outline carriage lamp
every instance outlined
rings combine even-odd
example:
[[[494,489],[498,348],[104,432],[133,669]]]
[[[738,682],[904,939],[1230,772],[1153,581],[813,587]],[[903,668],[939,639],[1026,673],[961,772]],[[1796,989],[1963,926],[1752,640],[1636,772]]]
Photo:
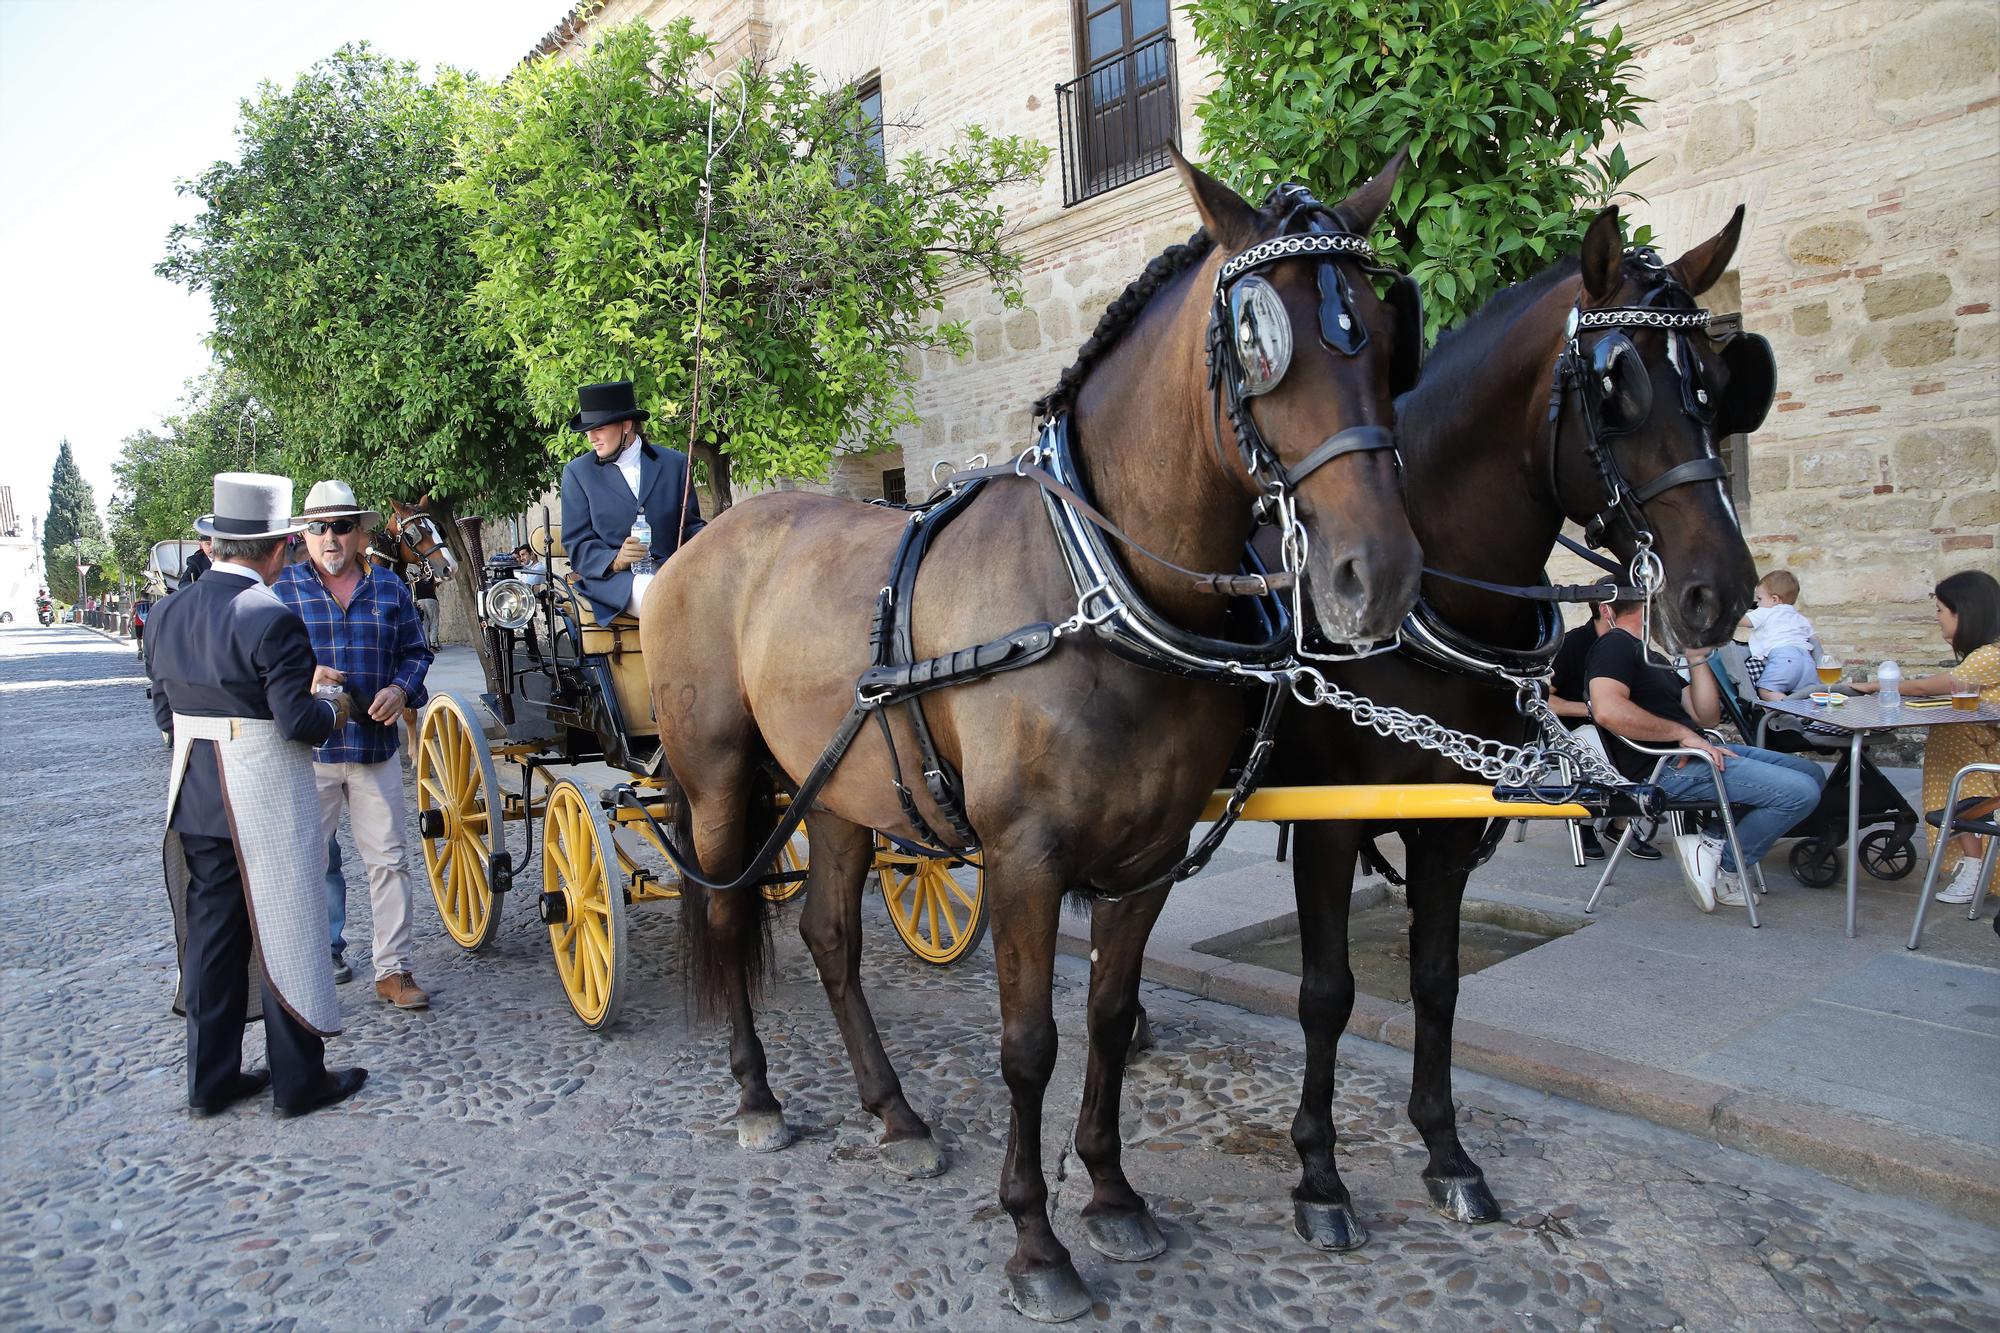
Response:
[[[522,581],[510,578],[493,584],[485,593],[487,618],[500,627],[511,631],[523,628],[529,624],[535,611],[534,595],[529,587]]]

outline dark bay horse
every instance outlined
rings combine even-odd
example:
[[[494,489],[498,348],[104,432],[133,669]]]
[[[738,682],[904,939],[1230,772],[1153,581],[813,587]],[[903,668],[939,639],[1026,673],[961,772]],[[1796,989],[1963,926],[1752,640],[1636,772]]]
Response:
[[[1771,391],[1767,348],[1720,349],[1692,313],[1697,298],[1723,274],[1737,245],[1743,209],[1718,234],[1668,265],[1648,251],[1623,251],[1614,209],[1588,227],[1581,254],[1501,293],[1438,344],[1416,389],[1397,400],[1397,418],[1412,522],[1431,568],[1521,587],[1540,581],[1564,518],[1598,529],[1622,561],[1630,561],[1645,528],[1665,571],[1664,615],[1680,642],[1697,647],[1723,642],[1751,601],[1756,574],[1716,463],[1715,439],[1760,423]],[[1461,1223],[1497,1221],[1499,1207],[1455,1131],[1450,1044],[1457,1001],[1460,903],[1487,828],[1477,820],[1399,823],[1303,822],[1294,829],[1294,875],[1303,951],[1299,1012],[1308,1051],[1304,1085],[1292,1132],[1304,1171],[1294,1192],[1295,1224],[1302,1238],[1327,1249],[1355,1248],[1366,1238],[1336,1166],[1332,1113],[1336,1047],[1355,1001],[1346,929],[1357,853],[1363,839],[1393,830],[1406,845],[1411,983],[1416,1026],[1409,1114],[1430,1154],[1422,1175],[1435,1207]],[[1465,773],[1438,755],[1375,735],[1327,709],[1297,708],[1284,719],[1272,782],[1405,784],[1464,781]],[[1329,679],[1380,702],[1425,712],[1460,730],[1516,744],[1530,736],[1511,682],[1454,671],[1401,651],[1328,670]],[[1499,649],[1530,650],[1541,634],[1530,602],[1426,575],[1422,595],[1439,619],[1470,640]],[[1590,372],[1564,394],[1555,430],[1550,427],[1551,390],[1574,310],[1585,312],[1574,341]],[[1645,499],[1628,509],[1614,505],[1588,439],[1593,421],[1623,483]],[[1649,311],[1688,316],[1679,328],[1638,323]]]
[[[1147,885],[1174,866],[1242,728],[1242,690],[1143,669],[1079,632],[1031,667],[925,696],[922,709],[945,757],[963,773],[966,813],[983,849],[1002,1008],[1002,1068],[1013,1108],[1000,1196],[1018,1231],[1007,1270],[1016,1307],[1040,1321],[1078,1317],[1093,1300],[1049,1222],[1042,1156],[1043,1098],[1057,1058],[1051,982],[1060,906],[1065,893],[1116,894]],[[640,630],[667,761],[687,800],[694,849],[707,875],[737,871],[752,851],[754,786],[767,753],[797,783],[855,702],[857,677],[869,666],[869,625],[905,516],[856,502],[796,492],[762,495],[728,509],[669,563],[646,594]],[[1236,570],[1259,498],[1226,422],[1214,439],[1204,352],[1224,263],[1291,227],[1364,239],[1388,199],[1399,160],[1336,207],[1261,211],[1175,156],[1204,230],[1158,257],[1107,312],[1043,411],[1068,410],[1087,494],[1137,543],[1191,570]],[[1332,457],[1297,485],[1310,603],[1332,637],[1361,643],[1391,631],[1414,600],[1420,555],[1405,518],[1394,454],[1382,447],[1333,457],[1321,447],[1352,427],[1386,428],[1392,420],[1391,363],[1398,340],[1422,336],[1374,293],[1355,259],[1316,252],[1269,260],[1259,298],[1291,351],[1289,371],[1253,401],[1253,423],[1286,468]],[[814,853],[800,929],[817,962],[867,1109],[883,1121],[886,1163],[911,1177],[943,1169],[930,1129],[906,1101],[859,986],[860,907],[874,828],[917,837],[893,787],[890,749],[873,728],[864,729],[807,817]],[[1039,490],[1026,480],[994,480],[935,541],[914,586],[916,653],[924,657],[978,644],[1025,624],[1068,618],[1079,604]],[[1083,1224],[1092,1246],[1116,1259],[1156,1256],[1166,1242],[1120,1166],[1117,1121],[1124,1061],[1136,1014],[1143,934],[1105,942],[1089,997],[1087,1086],[1075,1144],[1095,1183]],[[695,995],[729,1014],[741,1143],[768,1151],[790,1141],[753,1021],[752,1000],[769,955],[760,893],[701,892],[690,884],[682,909]],[[1224,600],[1135,555],[1128,570],[1144,599],[1183,629],[1218,635]],[[1332,306],[1363,324],[1340,352],[1321,337],[1329,284],[1344,293]],[[901,715],[892,722],[905,769],[916,749]],[[917,791],[926,821],[943,828],[935,803]]]

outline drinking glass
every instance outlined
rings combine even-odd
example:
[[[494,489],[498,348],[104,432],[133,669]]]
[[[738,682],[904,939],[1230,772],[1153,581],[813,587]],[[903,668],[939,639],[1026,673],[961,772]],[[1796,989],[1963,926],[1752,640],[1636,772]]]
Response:
[[[1843,668],[1841,661],[1831,654],[1822,654],[1817,666],[1818,679],[1824,686],[1832,686],[1839,681]]]
[[[1953,676],[1951,694],[1952,708],[1956,711],[1976,711],[1980,705],[1979,686],[1970,683],[1962,682]]]

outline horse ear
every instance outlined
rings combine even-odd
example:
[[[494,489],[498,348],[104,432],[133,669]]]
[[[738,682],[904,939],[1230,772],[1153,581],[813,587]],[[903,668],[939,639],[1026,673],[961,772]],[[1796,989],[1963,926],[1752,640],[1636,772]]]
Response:
[[[1262,228],[1258,211],[1230,188],[1189,163],[1173,144],[1166,145],[1172,162],[1193,200],[1204,227],[1223,250],[1232,252],[1244,249],[1258,241]]]
[[[1622,283],[1623,243],[1619,225],[1618,210],[1615,205],[1604,209],[1593,219],[1585,234],[1581,255],[1581,273],[1586,293],[1595,300],[1604,300],[1616,292]]]
[[[1739,242],[1745,207],[1739,204],[1726,225],[1711,239],[1693,248],[1669,266],[1669,270],[1691,295],[1699,296],[1713,286],[1725,272]]]
[[[1410,157],[1406,146],[1397,152],[1381,171],[1358,187],[1335,208],[1335,213],[1354,235],[1365,237],[1369,235],[1391,198],[1395,181]]]

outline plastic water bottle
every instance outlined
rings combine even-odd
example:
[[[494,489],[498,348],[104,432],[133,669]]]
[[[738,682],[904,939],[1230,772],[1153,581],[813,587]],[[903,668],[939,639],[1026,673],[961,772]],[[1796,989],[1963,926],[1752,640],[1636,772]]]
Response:
[[[649,577],[657,572],[657,564],[651,553],[652,533],[649,522],[642,511],[638,516],[631,531],[631,537],[646,547],[646,553],[632,565],[632,572],[639,577]]]
[[[1877,672],[1878,690],[1878,697],[1884,710],[1899,709],[1901,705],[1900,690],[1902,675],[1899,665],[1893,660],[1881,662]]]

